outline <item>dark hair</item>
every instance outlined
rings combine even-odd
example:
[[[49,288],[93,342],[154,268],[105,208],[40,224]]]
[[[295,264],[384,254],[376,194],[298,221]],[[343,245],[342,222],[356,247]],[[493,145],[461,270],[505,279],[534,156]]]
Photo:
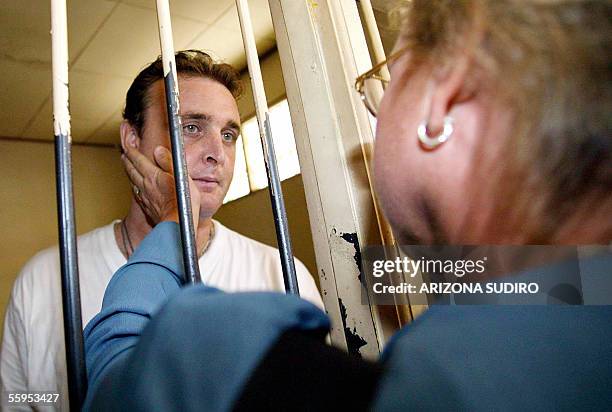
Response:
[[[236,99],[242,94],[242,87],[239,72],[232,66],[228,64],[215,62],[210,55],[198,50],[184,50],[176,53],[175,57],[177,74],[181,76],[209,78],[218,82],[227,88]],[[163,67],[161,55],[156,60],[143,69],[135,78],[127,92],[123,117],[141,134],[144,123],[144,112],[149,104],[148,93],[151,85],[158,80],[163,79]]]

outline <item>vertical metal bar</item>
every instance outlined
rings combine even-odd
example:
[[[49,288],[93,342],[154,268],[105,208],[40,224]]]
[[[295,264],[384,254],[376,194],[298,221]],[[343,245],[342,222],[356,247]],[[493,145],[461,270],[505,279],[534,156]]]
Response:
[[[282,267],[285,287],[287,293],[299,295],[299,290],[285,208],[272,137],[268,108],[254,35],[247,0],[236,0],[236,2],[251,81],[260,135],[262,143],[269,184],[269,188]]]
[[[374,11],[370,0],[361,0],[358,2],[365,24],[364,31],[368,38],[371,45],[375,64],[382,62],[386,59],[385,53],[375,17]],[[387,66],[384,66],[381,70],[381,74],[388,80],[390,76]]]
[[[358,3],[364,22],[364,33],[368,40],[374,60],[373,64],[378,64],[386,59],[385,52],[372,5],[370,0],[360,0]],[[387,259],[392,260],[402,255],[402,251],[398,247],[390,225],[382,213],[380,209],[379,201],[377,195],[372,190],[372,194],[374,201],[374,206],[378,220],[383,244],[394,247],[385,248],[388,251],[393,250],[394,254],[387,256]],[[414,313],[407,297],[394,295],[394,299],[396,303],[395,308],[400,325],[408,323],[412,321],[414,317]],[[372,155],[371,144],[362,144],[363,151],[366,162],[365,164],[367,169],[370,183],[372,181],[371,175]],[[386,64],[379,70],[383,78],[390,79],[390,74]],[[375,89],[379,94],[377,98],[382,99],[384,91],[384,84],[379,82],[382,87]],[[378,310],[388,310],[391,308],[382,307]],[[422,306],[414,310],[416,311],[422,311]]]
[[[87,382],[84,353],[78,267],[77,247],[72,184],[70,119],[68,101],[68,49],[66,4],[65,0],[51,0],[53,98],[57,200],[58,208],[59,245],[62,279],[62,298],[70,409],[75,411],[80,409],[86,394]]]
[[[175,182],[179,213],[179,219],[183,249],[183,256],[186,275],[185,283],[197,283],[201,281],[195,237],[188,180],[188,173],[185,159],[181,120],[179,114],[179,93],[171,24],[169,5],[168,0],[157,0],[157,13],[164,74],[165,94],[166,98],[168,119],[172,151]]]
[[[367,184],[366,158],[357,155],[363,152],[364,138],[370,139],[372,130],[365,112],[361,110],[359,98],[353,87],[356,75],[372,65],[364,38],[357,35],[362,28],[355,0],[321,0],[315,1],[269,0],[300,162],[320,279],[325,307],[332,320],[331,340],[333,345],[370,359],[378,356],[384,342],[377,309],[362,300],[364,290],[360,252],[363,245],[381,244],[371,191]]]

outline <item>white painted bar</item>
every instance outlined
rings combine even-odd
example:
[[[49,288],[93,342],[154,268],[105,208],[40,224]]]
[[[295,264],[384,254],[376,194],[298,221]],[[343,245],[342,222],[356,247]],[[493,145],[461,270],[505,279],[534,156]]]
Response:
[[[246,53],[248,70],[251,77],[251,83],[256,111],[256,115],[268,178],[270,196],[275,225],[277,240],[286,292],[299,295],[299,290],[288,224],[276,158],[267,102],[255,39],[254,33],[247,0],[236,0],[242,35]]]
[[[236,0],[237,9],[241,26],[241,31],[245,48],[248,69],[251,79],[253,94],[260,133],[263,137],[265,133],[264,126],[264,120],[268,111],[268,106],[256,45],[251,18],[249,12],[249,8],[247,0]],[[267,149],[264,146],[264,151]]]
[[[59,256],[61,271],[61,288],[68,385],[69,404],[71,409],[80,410],[86,394],[87,384],[83,338],[83,328],[81,311],[76,230],[72,175],[68,79],[68,46],[66,0],[52,0],[51,5],[52,69],[52,73],[55,155],[55,168],[58,218]]]
[[[68,48],[67,25],[66,0],[52,0],[51,5],[51,23],[52,45],[53,106],[54,122],[54,134],[57,136],[62,135],[70,137],[69,91],[68,90]]]
[[[185,271],[186,283],[199,283],[201,279],[199,268],[194,225],[192,216],[191,201],[188,182],[189,178],[185,156],[180,114],[178,77],[176,67],[171,20],[168,0],[157,0],[157,15],[158,19],[160,43],[162,55],[164,82],[169,131],[172,153],[173,166],[178,207],[182,244],[182,249]]]
[[[176,66],[174,62],[175,51],[174,50],[172,29],[169,5],[169,0],[156,0],[158,24],[159,28],[161,51],[163,63],[163,73],[165,78],[172,69],[174,79],[177,79]],[[178,83],[176,83],[176,92],[178,96]]]
[[[386,59],[384,48],[375,18],[374,11],[370,0],[361,0],[358,2],[365,24],[365,32],[370,42],[374,59],[374,64],[378,64]],[[388,78],[389,78],[388,68],[386,66],[382,68],[382,74]]]

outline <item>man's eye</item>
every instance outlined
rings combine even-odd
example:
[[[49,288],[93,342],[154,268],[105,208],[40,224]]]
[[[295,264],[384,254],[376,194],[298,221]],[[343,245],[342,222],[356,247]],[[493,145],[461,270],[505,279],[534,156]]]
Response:
[[[184,125],[183,128],[184,132],[187,133],[191,134],[195,134],[200,132],[200,128],[197,126],[192,124],[190,125]]]
[[[237,138],[236,134],[232,132],[223,132],[222,135],[222,139],[226,142],[232,142],[236,140]]]

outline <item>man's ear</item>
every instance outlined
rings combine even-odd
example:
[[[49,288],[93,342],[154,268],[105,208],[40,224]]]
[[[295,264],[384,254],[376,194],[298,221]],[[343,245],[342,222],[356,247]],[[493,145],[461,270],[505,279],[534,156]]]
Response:
[[[468,84],[468,78],[471,60],[468,56],[462,54],[456,57],[451,65],[434,73],[430,91],[431,94],[429,112],[425,114],[429,133],[433,136],[439,134],[442,130],[444,126],[444,118],[452,114],[453,106],[468,100],[474,95],[473,85]]]
[[[128,147],[138,148],[140,143],[140,137],[134,126],[127,121],[123,120],[120,125],[121,146],[124,152],[126,151]]]

